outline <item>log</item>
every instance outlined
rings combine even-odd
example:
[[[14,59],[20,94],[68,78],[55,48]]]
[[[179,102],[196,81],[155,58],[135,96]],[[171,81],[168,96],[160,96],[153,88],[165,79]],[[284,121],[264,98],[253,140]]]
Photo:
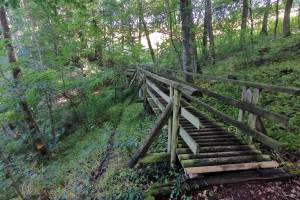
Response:
[[[140,158],[144,156],[156,138],[159,136],[161,128],[164,126],[171,114],[173,109],[173,101],[170,101],[167,106],[163,113],[161,114],[159,118],[156,122],[154,126],[151,130],[149,134],[142,145],[133,156],[129,162],[128,164],[130,168],[134,167]]]
[[[212,107],[205,103],[181,91],[184,96],[194,102],[200,105],[205,109],[212,113],[216,116],[224,121],[224,122],[234,126],[239,129],[243,132],[251,136],[253,136],[254,139],[271,148],[275,150],[280,150],[282,149],[282,145],[280,143],[273,139],[265,135],[264,134],[252,129],[246,125],[238,121],[231,118],[225,114]]]

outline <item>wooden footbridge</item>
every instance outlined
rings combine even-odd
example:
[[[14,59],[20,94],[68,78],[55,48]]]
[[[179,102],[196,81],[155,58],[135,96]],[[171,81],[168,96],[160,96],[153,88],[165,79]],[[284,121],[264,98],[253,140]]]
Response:
[[[276,168],[280,165],[268,153],[264,153],[258,146],[271,150],[280,151],[283,147],[280,143],[271,138],[266,135],[266,130],[264,127],[262,118],[272,121],[284,127],[288,125],[289,118],[285,116],[265,110],[257,105],[261,91],[265,90],[273,92],[279,92],[291,95],[300,96],[300,88],[290,88],[236,80],[232,79],[224,79],[216,77],[210,77],[188,73],[192,76],[198,76],[202,79],[220,81],[224,83],[234,84],[242,87],[242,100],[237,100],[179,80],[175,78],[176,71],[166,73],[162,71],[158,72],[151,69],[146,69],[140,68],[135,70],[130,86],[134,81],[138,81],[143,95],[144,106],[150,105],[151,110],[159,117],[147,136],[144,142],[129,161],[129,166],[132,167],[138,162],[161,161],[169,161],[173,168],[178,160],[187,175],[232,171],[271,168]],[[240,110],[238,120],[234,119],[206,103],[201,99],[204,95],[215,99]],[[168,127],[168,137],[167,152],[159,153],[147,153],[151,145],[162,131],[159,131],[164,127]],[[229,131],[224,126],[217,123],[216,119],[223,123],[236,127],[233,131]],[[214,118],[208,117],[197,108],[208,111]],[[252,140],[258,143],[253,144]],[[242,136],[246,134],[246,139]],[[245,124],[245,119],[248,120]]]

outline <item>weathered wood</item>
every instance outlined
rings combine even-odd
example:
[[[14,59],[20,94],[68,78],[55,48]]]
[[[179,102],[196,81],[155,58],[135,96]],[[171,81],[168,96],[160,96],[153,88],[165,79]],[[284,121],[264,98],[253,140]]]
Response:
[[[210,76],[206,75],[193,73],[189,72],[183,72],[190,75],[192,75],[200,79],[200,80],[213,81],[218,81],[224,83],[228,83],[236,85],[249,87],[266,90],[267,91],[284,93],[296,96],[300,96],[300,88],[296,88],[279,86],[275,85],[260,83],[248,81],[239,80],[223,78],[223,77],[214,76]],[[177,73],[183,73],[182,71],[174,70],[170,70],[168,71],[173,71]]]
[[[170,153],[171,151],[171,144],[172,138],[171,140],[172,136],[172,119],[173,118],[169,117],[168,122],[168,141],[167,152]],[[173,98],[173,89],[170,85],[169,90],[170,99]]]
[[[186,91],[189,95],[195,95],[199,94],[199,90],[194,87],[189,85],[189,84],[184,83],[177,80],[172,80],[168,78],[163,77],[149,71],[142,69],[140,69],[145,75],[160,82],[165,84],[174,88],[179,88],[179,87]]]
[[[175,167],[176,157],[176,149],[178,136],[179,122],[179,118],[180,100],[180,95],[177,89],[174,89],[174,93],[173,100],[174,101],[173,108],[172,126],[171,146],[171,167]]]
[[[138,161],[138,163],[142,163],[146,164],[149,163],[166,162],[170,161],[170,155],[171,154],[163,152],[165,153],[148,153],[142,158]]]
[[[140,158],[144,156],[153,142],[158,136],[162,127],[164,126],[172,112],[173,108],[173,101],[170,101],[167,106],[163,113],[161,114],[159,118],[156,122],[154,126],[149,133],[149,134],[142,145],[133,156],[129,162],[128,164],[130,168],[134,167],[134,166]]]
[[[221,165],[213,166],[195,167],[184,168],[185,173],[190,174],[206,173],[215,172],[223,172],[228,171],[245,170],[251,169],[266,168],[274,168],[278,167],[278,163],[274,161],[267,161],[263,162],[247,163],[237,164],[233,164]]]
[[[199,146],[197,142],[181,127],[180,126],[180,130],[179,133],[181,137],[184,141],[194,154],[198,153]]]
[[[146,89],[146,90],[149,95],[153,100],[159,109],[160,108],[162,110],[164,110],[165,107],[163,105],[159,100],[151,91],[147,86]]]
[[[204,94],[208,96],[216,99],[222,102],[222,103],[236,107],[262,117],[270,120],[277,123],[283,127],[287,127],[289,120],[290,119],[286,116],[281,115],[276,113],[270,112],[262,108],[255,105],[257,103],[246,101],[239,101],[234,99],[230,97],[224,96],[200,87],[194,87],[196,88]]]
[[[146,79],[146,82],[148,85],[149,86],[158,94],[167,102],[171,101],[170,100],[170,97],[167,95],[156,86],[153,82],[148,79]]]
[[[233,156],[253,155],[255,155],[261,154],[261,151],[257,150],[245,150],[243,151],[236,151],[220,152],[206,153],[188,154],[179,154],[178,156],[179,160],[197,159],[204,158],[219,158]]]
[[[251,145],[237,145],[235,146],[223,146],[205,147],[199,147],[199,153],[219,152],[232,151],[249,150],[255,150],[255,146]],[[192,153],[192,151],[188,148],[177,148],[177,153],[180,154]]]
[[[128,88],[132,88],[131,87],[138,75],[138,71],[136,70],[134,73],[134,75],[128,87]]]
[[[158,108],[152,98],[147,98],[147,100],[154,113],[157,115],[160,115],[161,111],[160,108]]]
[[[253,155],[233,156],[229,157],[209,158],[193,159],[185,160],[181,160],[181,163],[184,168],[190,167],[209,166],[216,165],[231,164],[246,163],[256,161],[256,162],[269,161],[271,160],[269,155],[257,154],[258,155]]]
[[[226,123],[227,123],[236,127],[245,133],[254,137],[254,139],[273,149],[277,150],[281,150],[282,149],[282,145],[278,142],[271,138],[255,130],[254,130],[240,122],[235,120],[231,118],[225,114],[212,107],[205,103],[183,92],[182,92],[186,98],[187,98],[196,103],[200,105],[207,110],[212,113],[216,116],[221,119]]]
[[[186,119],[198,129],[202,127],[202,125],[199,119],[191,113],[186,109],[183,107],[181,107],[181,116],[185,118]]]

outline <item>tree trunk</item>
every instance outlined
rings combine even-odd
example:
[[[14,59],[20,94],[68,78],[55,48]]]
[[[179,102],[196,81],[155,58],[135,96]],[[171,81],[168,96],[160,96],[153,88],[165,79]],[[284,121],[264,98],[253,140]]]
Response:
[[[300,30],[300,8],[298,8],[298,27]]]
[[[37,150],[42,153],[46,153],[47,149],[47,145],[43,138],[41,134],[38,126],[33,116],[31,109],[30,109],[26,100],[23,99],[19,101],[19,104],[24,114],[24,117],[30,131],[30,134],[34,142],[35,148]],[[9,62],[13,68],[12,71],[13,77],[16,82],[18,81],[21,75],[21,69],[17,66],[15,66],[17,60],[13,45],[12,44],[12,39],[5,10],[6,9],[2,6],[1,5],[0,12],[0,18],[1,24],[4,34],[4,38],[8,41],[6,45],[7,50],[8,54],[8,58]],[[22,96],[22,93],[17,95]]]
[[[245,43],[246,37],[245,39],[247,26],[248,14],[249,8],[249,4],[248,0],[243,0],[242,3],[243,4],[242,9],[242,17],[241,22],[242,20],[241,26],[240,41],[241,45],[244,45]]]
[[[169,28],[170,36],[170,40],[175,52],[176,53],[178,58],[178,62],[179,62],[181,66],[182,64],[182,60],[181,55],[178,49],[177,48],[173,38],[173,19],[172,12],[170,6],[169,0],[165,0],[166,8],[167,6],[168,18]]]
[[[203,39],[205,58],[207,59],[209,56],[211,59],[213,64],[215,61],[215,55],[214,38],[212,24],[212,4],[211,0],[205,0],[205,11],[204,24],[204,28]],[[208,45],[208,40],[209,42],[209,48]]]
[[[265,9],[264,14],[262,25],[261,34],[263,35],[267,35],[268,33],[268,20],[270,8],[271,0],[267,0]]]
[[[181,27],[182,31],[183,49],[183,62],[182,69],[183,67],[183,72],[192,72],[193,70],[193,60],[192,62],[193,56],[193,52],[191,43],[192,31],[192,9],[191,0],[180,0],[180,7],[181,21],[182,25]],[[192,82],[192,76],[188,75],[189,74],[184,73],[184,77],[185,81],[190,82]]]
[[[147,40],[147,42],[151,56],[153,63],[154,64],[156,64],[156,60],[155,53],[154,51],[151,43],[149,31],[145,20],[143,15],[143,11],[142,2],[141,0],[137,0],[139,1],[139,13],[140,19],[142,23],[144,30],[145,35]]]
[[[290,24],[290,14],[293,2],[293,0],[288,0],[286,1],[285,10],[283,22],[283,36],[286,37],[290,36],[291,35]]]
[[[274,32],[274,36],[276,37],[277,36],[277,32],[279,19],[279,4],[280,0],[277,0],[276,3],[275,17]]]

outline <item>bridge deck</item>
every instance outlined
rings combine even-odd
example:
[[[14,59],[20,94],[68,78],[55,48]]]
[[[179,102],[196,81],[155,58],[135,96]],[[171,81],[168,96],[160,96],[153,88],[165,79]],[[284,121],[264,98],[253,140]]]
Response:
[[[253,145],[246,144],[235,135],[227,131],[220,126],[210,120],[198,111],[183,103],[182,107],[195,119],[200,123],[201,127],[197,127],[188,120],[181,115],[179,119],[180,126],[179,137],[176,151],[179,160],[186,174],[192,174],[231,171],[245,170],[263,168],[271,168],[278,167],[278,163],[272,160],[269,155],[264,154]],[[148,96],[149,103],[155,113],[159,114],[163,107],[167,106],[167,102],[154,91],[150,91],[153,94]],[[155,96],[156,102],[153,99]]]

